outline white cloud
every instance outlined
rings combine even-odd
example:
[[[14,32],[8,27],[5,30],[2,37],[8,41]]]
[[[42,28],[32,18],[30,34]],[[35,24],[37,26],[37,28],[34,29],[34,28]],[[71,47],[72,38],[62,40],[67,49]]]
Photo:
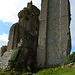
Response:
[[[70,24],[71,32],[71,37],[72,47],[75,47],[75,9],[74,11],[75,7],[75,1],[74,0],[70,0],[71,13],[71,26]]]
[[[18,21],[18,16],[17,15],[19,11],[23,9],[23,8],[27,6],[27,3],[31,1],[31,0],[0,0],[0,20],[4,22],[10,22],[14,23]],[[0,35],[0,47],[3,45],[7,45],[8,39],[8,35],[7,34],[4,34]],[[41,8],[41,0],[32,0],[33,2],[33,4],[37,6],[39,8]]]
[[[31,0],[0,0],[0,20],[4,22],[10,22],[14,23],[18,21],[18,16],[17,15],[19,11],[23,9],[23,8],[27,6],[27,3],[31,1]],[[7,34],[4,34],[0,35],[0,47],[3,45],[7,45],[8,39],[8,35]],[[41,0],[32,0],[33,2],[33,4],[37,6],[39,8],[41,8]]]
[[[7,45],[8,39],[8,35],[4,33],[1,35],[0,36],[0,47],[3,45]]]
[[[25,6],[26,8],[27,2],[30,2],[31,0],[0,0],[0,20],[1,20],[5,22],[13,22],[13,23],[18,21],[18,17],[17,16],[18,12],[24,8]],[[32,0],[33,1],[33,5],[34,3],[38,8],[42,7],[40,6],[41,0]]]

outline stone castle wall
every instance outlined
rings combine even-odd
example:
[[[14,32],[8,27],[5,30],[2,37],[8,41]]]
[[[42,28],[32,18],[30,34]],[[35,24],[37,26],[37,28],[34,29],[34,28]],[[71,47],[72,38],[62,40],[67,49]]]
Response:
[[[56,67],[62,65],[62,64],[65,60],[68,54],[69,56],[71,48],[71,44],[70,27],[70,19],[71,21],[70,14],[70,5],[69,0],[42,0],[42,4],[41,15],[40,12],[40,11],[36,6],[32,5],[32,1],[26,5],[28,6],[22,10],[18,13],[19,21],[17,23],[13,24],[11,28],[10,27],[9,38],[8,47],[6,53],[4,50],[3,54],[4,53],[2,57],[0,59],[1,63],[0,65],[2,68],[4,64],[5,68],[8,64],[8,61],[11,56],[12,52],[17,48],[20,48],[20,52],[17,58],[17,62],[18,62],[17,66],[21,68],[25,68],[25,66],[28,70],[28,66],[31,70],[32,68],[36,69],[33,67],[37,65],[38,68],[42,68],[46,67],[47,68],[52,67]],[[40,14],[40,26],[39,23],[39,13]],[[37,59],[37,63],[36,61]]]
[[[65,60],[67,55],[70,54],[71,47],[71,43],[70,28],[70,8],[69,1],[67,0],[42,0],[42,6],[40,18],[39,38],[39,44],[37,52],[37,63],[38,67],[51,67],[60,66]]]

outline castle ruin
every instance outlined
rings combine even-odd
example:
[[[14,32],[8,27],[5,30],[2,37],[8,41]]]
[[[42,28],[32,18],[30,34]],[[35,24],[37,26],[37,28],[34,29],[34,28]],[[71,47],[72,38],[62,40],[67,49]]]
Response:
[[[3,54],[2,52],[2,57],[0,57],[0,67],[4,68],[3,69],[7,67],[8,63],[8,61],[11,57],[12,53],[14,52],[16,48],[20,48],[20,50],[16,57],[15,58],[15,63],[17,63],[13,66],[16,68],[17,67],[23,68],[27,68],[25,69],[31,71],[34,65],[35,67],[35,64],[38,68],[42,68],[57,67],[62,65],[66,58],[70,53],[71,48],[71,44],[70,27],[70,19],[71,21],[70,12],[70,5],[69,0],[42,0],[41,10],[41,14],[40,11],[37,7],[32,4],[32,1],[26,5],[28,6],[22,10],[18,13],[19,21],[17,23],[13,24],[11,28],[10,29],[9,36],[9,40],[7,50],[4,50]],[[40,14],[40,18],[39,16]]]

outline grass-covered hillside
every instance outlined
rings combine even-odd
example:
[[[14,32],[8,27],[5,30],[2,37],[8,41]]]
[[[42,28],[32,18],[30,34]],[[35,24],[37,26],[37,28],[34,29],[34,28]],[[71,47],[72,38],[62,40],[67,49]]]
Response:
[[[37,73],[32,75],[75,75],[75,68],[67,68],[63,67],[65,68],[57,68],[53,69],[53,68],[42,70],[44,71],[40,71]]]
[[[59,67],[58,68],[54,68],[46,69],[40,71],[36,73],[32,73],[28,72],[26,73],[22,73],[14,71],[9,72],[11,71],[9,71],[5,72],[7,71],[2,71],[1,70],[0,75],[75,75],[75,68],[70,68],[62,67],[64,68]]]

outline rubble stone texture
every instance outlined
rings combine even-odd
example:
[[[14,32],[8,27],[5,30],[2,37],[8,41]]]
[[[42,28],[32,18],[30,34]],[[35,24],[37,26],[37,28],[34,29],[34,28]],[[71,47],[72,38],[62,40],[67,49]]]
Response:
[[[61,65],[65,60],[67,55],[70,54],[71,47],[71,43],[70,28],[70,5],[69,0],[42,0],[42,6],[40,18],[40,22],[39,35],[38,49],[37,52],[37,66],[41,68],[46,67],[56,67]]]
[[[17,63],[14,66],[14,68],[18,68],[20,69],[25,68],[30,71],[34,68],[34,64],[36,67],[36,63],[38,68],[43,68],[56,67],[62,65],[62,64],[65,60],[68,54],[69,56],[71,48],[71,44],[70,27],[70,19],[71,21],[70,14],[70,5],[69,0],[42,0],[42,4],[41,15],[40,12],[40,11],[36,6],[32,5],[32,0],[31,2],[27,4],[27,7],[20,11],[18,14],[19,21],[17,23],[13,24],[11,28],[10,27],[9,38],[8,47],[6,52],[4,53],[2,57],[0,57],[0,68],[4,69],[5,68],[6,68],[8,64],[9,67],[8,61],[11,57],[13,53],[14,52],[15,52],[17,48],[20,48],[19,53],[18,51],[15,57],[15,60],[13,60]],[[39,13],[40,14],[40,26],[39,23]],[[36,61],[37,59],[37,63]]]
[[[13,50],[9,50],[11,51],[7,51],[2,55],[4,56],[0,57],[0,69],[5,69],[8,65],[8,61],[10,58],[13,52]]]
[[[39,28],[38,30],[39,26],[39,18],[38,20],[40,12],[38,8],[36,6],[32,5],[31,6],[28,2],[27,8],[25,8],[18,13],[19,21],[18,23],[13,24],[11,28],[9,33],[9,37],[8,50],[12,49],[16,49],[18,44],[22,38],[23,42],[23,44],[26,45],[25,41],[24,43],[24,38],[25,40],[27,35],[28,37],[27,33],[29,33],[31,35],[33,36],[31,37],[36,37],[36,41],[38,37],[37,38],[38,34],[38,32]],[[28,39],[27,38],[27,40],[28,40]]]
[[[8,50],[13,49],[14,50],[20,45],[20,41],[22,43],[21,46],[21,51],[17,60],[18,60],[19,67],[23,68],[23,67],[27,65],[27,66],[33,64],[33,66],[36,61],[36,52],[38,43],[36,42],[38,42],[38,38],[39,26],[39,18],[38,20],[40,12],[40,11],[36,6],[32,5],[32,1],[31,3],[28,3],[27,8],[25,8],[18,13],[19,21],[19,22],[13,25],[10,30],[9,37]]]
[[[9,34],[9,40],[8,44],[7,53],[10,52],[11,49],[14,53],[14,50],[16,50],[16,48],[20,47],[21,49],[21,50],[17,58],[17,62],[18,62],[17,66],[19,66],[16,68],[21,68],[19,69],[27,67],[31,69],[31,67],[34,67],[32,65],[36,64],[36,54],[38,43],[38,39],[39,25],[39,17],[40,11],[37,7],[32,4],[32,1],[26,5],[28,6],[26,7],[18,13],[18,15],[19,21],[11,26]],[[7,61],[9,60],[5,59],[3,60],[6,61],[8,63]],[[1,68],[3,66],[2,64]],[[3,57],[4,58],[6,55]],[[2,60],[2,58],[0,59]],[[2,63],[4,62],[0,62]],[[8,58],[8,55],[7,56]]]
[[[7,46],[2,46],[0,51],[0,55],[2,58],[3,54],[7,51]]]

